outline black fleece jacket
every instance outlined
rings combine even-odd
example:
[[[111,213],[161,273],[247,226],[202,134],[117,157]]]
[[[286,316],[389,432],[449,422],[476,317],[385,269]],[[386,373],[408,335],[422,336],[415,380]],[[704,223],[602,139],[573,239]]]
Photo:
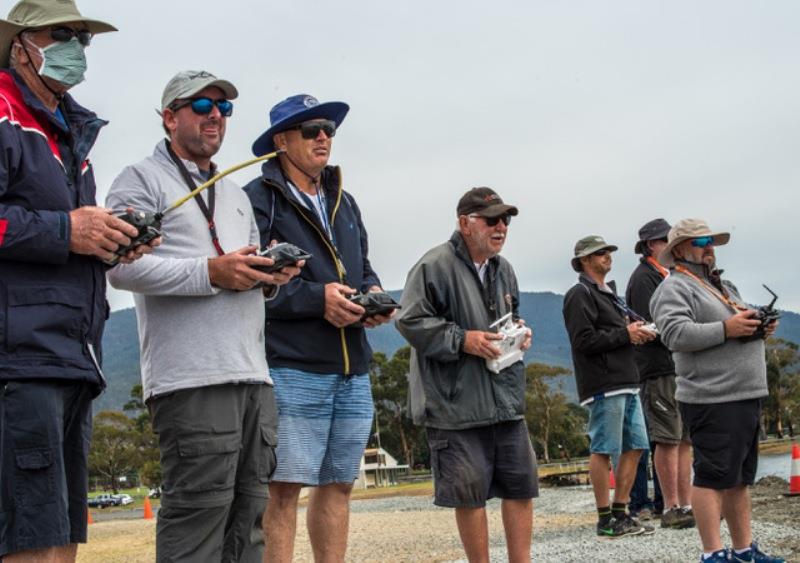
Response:
[[[630,277],[626,291],[626,301],[629,307],[648,321],[653,322],[649,307],[650,299],[663,278],[643,257],[640,263]],[[675,368],[671,353],[667,347],[662,343],[660,337],[652,341],[639,346],[634,347],[636,363],[638,368],[640,380],[652,379],[666,375],[675,375]]]
[[[638,387],[638,376],[633,347],[627,329],[627,320],[615,303],[616,295],[599,288],[595,281],[581,273],[578,282],[565,295],[563,313],[566,327],[570,340],[578,393],[581,402],[600,394],[620,389]],[[614,281],[607,284],[615,292]]]

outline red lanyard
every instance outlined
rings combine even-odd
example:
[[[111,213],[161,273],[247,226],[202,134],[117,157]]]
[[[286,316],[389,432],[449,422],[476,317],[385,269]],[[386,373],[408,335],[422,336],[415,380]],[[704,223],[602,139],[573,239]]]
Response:
[[[723,292],[721,292],[704,280],[696,275],[681,264],[676,264],[675,270],[688,276],[694,279],[726,305],[730,307],[735,313],[740,311],[747,310],[747,307],[745,307],[731,299]]]

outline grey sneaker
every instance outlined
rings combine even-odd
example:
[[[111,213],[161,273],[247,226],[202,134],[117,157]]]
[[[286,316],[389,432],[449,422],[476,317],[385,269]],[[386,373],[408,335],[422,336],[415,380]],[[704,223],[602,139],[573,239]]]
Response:
[[[678,507],[673,507],[662,514],[661,525],[662,528],[677,529],[683,529],[695,526],[695,519],[691,514]]]

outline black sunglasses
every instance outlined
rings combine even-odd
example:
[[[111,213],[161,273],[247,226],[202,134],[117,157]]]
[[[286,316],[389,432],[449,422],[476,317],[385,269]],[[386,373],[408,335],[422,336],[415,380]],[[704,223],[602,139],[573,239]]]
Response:
[[[485,221],[487,226],[492,227],[496,226],[501,220],[504,225],[508,226],[511,221],[511,215],[505,214],[500,216],[492,217],[485,217],[481,215],[473,214],[468,217],[481,218]]]
[[[93,34],[87,29],[74,30],[73,28],[59,26],[51,28],[50,35],[53,40],[60,42],[68,42],[74,37],[76,37],[81,45],[86,46],[90,45]]]
[[[605,248],[596,251],[592,253],[592,256],[596,256],[601,257],[611,253],[612,252],[609,248]]]
[[[195,98],[189,98],[185,100],[173,102],[169,107],[172,111],[176,111],[190,104],[193,113],[200,115],[208,115],[212,110],[215,105],[223,117],[231,117],[233,109],[233,103],[226,99],[213,100],[206,97],[197,97]]]
[[[336,133],[336,125],[334,121],[328,120],[323,120],[319,121],[311,121],[305,122],[290,128],[292,130],[300,130],[303,139],[316,139],[319,135],[320,131],[324,132],[327,137],[330,138],[334,137]]]

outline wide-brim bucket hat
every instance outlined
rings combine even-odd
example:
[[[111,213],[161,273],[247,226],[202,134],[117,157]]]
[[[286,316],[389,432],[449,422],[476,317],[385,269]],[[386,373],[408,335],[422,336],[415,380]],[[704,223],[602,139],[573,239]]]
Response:
[[[270,127],[256,139],[252,146],[252,151],[255,156],[261,156],[275,151],[273,136],[294,126],[313,119],[329,119],[336,124],[337,130],[343,121],[349,110],[349,105],[343,102],[335,101],[321,103],[313,96],[306,94],[299,94],[290,97],[276,104],[270,111]]]
[[[571,262],[572,268],[577,272],[582,272],[582,267],[580,263],[580,258],[590,255],[602,249],[607,249],[612,252],[617,251],[618,247],[605,241],[603,237],[596,235],[590,235],[580,239],[575,245],[574,250],[574,256]]]
[[[86,18],[79,11],[73,0],[21,0],[11,10],[5,20],[0,19],[0,67],[4,68],[9,66],[10,49],[13,38],[26,29],[33,29],[79,21],[84,23],[89,31],[94,34],[117,31],[116,27],[103,21]]]
[[[664,218],[657,218],[645,224],[638,232],[639,238],[635,246],[634,251],[637,254],[644,254],[648,241],[667,238],[671,227],[669,223]]]
[[[696,238],[710,236],[714,238],[714,245],[719,246],[727,244],[730,239],[730,233],[726,232],[716,232],[712,231],[704,220],[695,218],[689,218],[678,221],[670,230],[668,234],[668,242],[666,247],[662,250],[657,259],[660,264],[666,267],[674,266],[675,262],[671,250],[684,241]]]

